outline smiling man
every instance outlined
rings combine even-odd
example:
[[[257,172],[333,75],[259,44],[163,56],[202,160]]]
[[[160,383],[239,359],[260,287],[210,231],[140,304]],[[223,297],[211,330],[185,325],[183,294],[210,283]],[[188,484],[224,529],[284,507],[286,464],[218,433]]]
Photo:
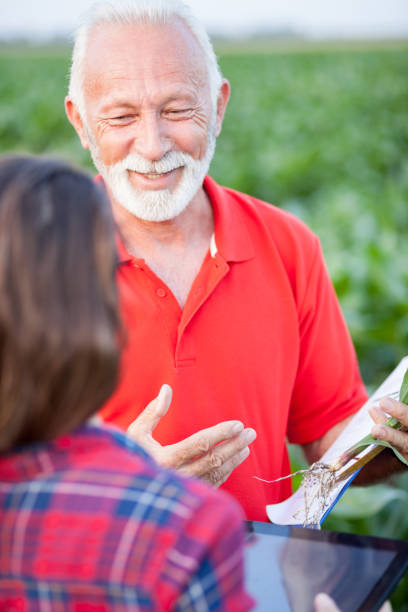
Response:
[[[327,274],[317,238],[293,216],[254,198],[219,186],[207,174],[230,93],[229,83],[223,79],[207,34],[186,5],[177,0],[135,0],[125,5],[99,5],[88,14],[76,37],[66,111],[84,146],[88,148],[109,194],[118,228],[121,261],[118,272],[124,324],[127,336],[119,388],[102,412],[103,418],[127,429],[159,462],[218,485],[222,483],[241,503],[250,519],[266,519],[265,505],[279,500],[291,493],[287,480],[271,486],[260,482],[254,476],[270,480],[290,472],[286,440],[302,444],[310,461],[318,458],[366,398],[353,347]]]
[[[119,27],[115,24],[96,27],[89,39],[84,68],[86,76],[85,95],[85,147],[89,144],[96,165],[105,179],[113,200],[139,219],[148,222],[164,222],[175,218],[195,199],[190,209],[206,209],[204,194],[200,189],[214,152],[215,144],[229,90],[227,82],[222,85],[223,97],[217,116],[213,112],[208,88],[205,62],[191,32],[179,19],[170,27],[145,24]],[[129,54],[129,49],[135,48],[135,54]],[[186,297],[180,293],[180,300],[184,302]],[[138,131],[137,139],[134,132],[136,123]]]

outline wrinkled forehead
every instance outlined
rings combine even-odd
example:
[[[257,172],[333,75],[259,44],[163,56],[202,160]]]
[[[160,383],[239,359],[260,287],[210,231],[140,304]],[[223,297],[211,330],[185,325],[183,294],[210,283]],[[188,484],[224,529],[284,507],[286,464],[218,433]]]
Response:
[[[204,52],[193,34],[180,19],[175,18],[170,23],[164,24],[139,23],[131,24],[101,24],[93,27],[89,35],[83,73],[85,91],[97,83],[107,79],[111,85],[117,80],[124,79],[135,80],[141,83],[163,79],[186,80],[199,86],[209,88],[209,80],[208,69]]]

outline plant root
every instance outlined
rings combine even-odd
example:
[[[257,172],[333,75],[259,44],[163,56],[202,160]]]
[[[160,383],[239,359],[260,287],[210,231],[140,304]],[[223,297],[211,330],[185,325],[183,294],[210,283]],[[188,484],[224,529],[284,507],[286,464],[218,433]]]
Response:
[[[299,474],[303,475],[304,501],[304,513],[303,526],[314,527],[320,529],[320,521],[324,513],[329,507],[331,503],[331,492],[338,483],[338,478],[335,471],[331,466],[322,462],[315,462],[307,469],[300,470],[286,476],[270,481],[254,476],[256,479],[269,484],[281,481]],[[297,517],[300,511],[294,514],[293,518]]]

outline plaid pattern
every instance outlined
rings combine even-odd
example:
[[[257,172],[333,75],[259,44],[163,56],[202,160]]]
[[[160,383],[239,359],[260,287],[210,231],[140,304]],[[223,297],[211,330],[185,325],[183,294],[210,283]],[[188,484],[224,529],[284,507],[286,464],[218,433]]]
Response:
[[[171,472],[160,468],[132,441],[115,430],[87,424],[78,431],[49,443],[24,448],[0,459],[0,612],[107,612],[168,610],[235,611],[248,610],[254,604],[243,588],[242,545],[242,516],[236,505],[224,495],[209,489],[197,481],[182,479]]]

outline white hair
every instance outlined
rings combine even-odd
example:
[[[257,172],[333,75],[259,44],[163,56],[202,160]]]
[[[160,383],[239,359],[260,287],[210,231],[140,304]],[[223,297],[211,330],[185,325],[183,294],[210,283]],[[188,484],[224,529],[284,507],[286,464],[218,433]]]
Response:
[[[119,0],[115,3],[103,2],[97,2],[85,13],[75,34],[70,74],[69,91],[69,96],[78,108],[83,120],[86,120],[83,87],[83,70],[89,36],[92,29],[97,25],[106,24],[128,25],[141,23],[158,24],[163,25],[169,23],[175,18],[181,19],[193,35],[204,53],[208,73],[211,99],[214,113],[217,106],[217,101],[222,81],[222,76],[212,44],[204,27],[188,5],[181,0],[133,0],[123,1]]]

